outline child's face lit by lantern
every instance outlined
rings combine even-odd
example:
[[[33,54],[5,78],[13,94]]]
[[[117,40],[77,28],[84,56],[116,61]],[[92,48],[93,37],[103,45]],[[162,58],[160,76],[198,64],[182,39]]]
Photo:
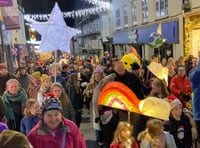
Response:
[[[131,131],[127,129],[123,129],[121,132],[121,136],[126,139],[130,138],[131,136]]]

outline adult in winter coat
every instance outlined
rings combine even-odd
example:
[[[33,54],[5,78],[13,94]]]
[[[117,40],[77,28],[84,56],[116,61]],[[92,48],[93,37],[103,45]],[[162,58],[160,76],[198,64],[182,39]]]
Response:
[[[5,105],[6,109],[6,116],[7,122],[9,129],[13,130],[20,131],[20,122],[23,117],[23,109],[25,106],[26,100],[28,99],[24,88],[20,87],[20,86],[19,82],[15,79],[11,79],[7,81],[6,86],[6,90],[4,93],[2,97],[2,100]]]
[[[199,60],[197,67],[191,70],[189,74],[189,76],[192,86],[193,93],[194,95],[192,101],[193,101],[192,104],[193,117],[195,121],[197,130],[198,131],[198,135],[200,135],[200,62]],[[198,54],[200,60],[200,51]]]
[[[169,89],[170,87],[170,92],[179,99],[180,99],[180,100],[183,105],[183,107],[186,107],[186,102],[190,101],[191,100],[190,96],[192,92],[192,89],[191,84],[189,79],[186,75],[186,71],[184,66],[179,66],[177,69],[177,75],[175,75],[171,80],[170,85]]]

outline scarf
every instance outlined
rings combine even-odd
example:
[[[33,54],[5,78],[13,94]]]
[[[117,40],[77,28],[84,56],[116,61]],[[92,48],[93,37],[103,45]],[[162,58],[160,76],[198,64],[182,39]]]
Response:
[[[4,93],[2,97],[2,99],[6,107],[6,117],[8,121],[8,124],[15,129],[16,128],[16,124],[15,117],[13,109],[11,105],[11,102],[21,102],[21,104],[25,104],[25,103],[27,99],[27,95],[24,88],[20,88],[17,94],[15,95],[10,94],[7,90]]]

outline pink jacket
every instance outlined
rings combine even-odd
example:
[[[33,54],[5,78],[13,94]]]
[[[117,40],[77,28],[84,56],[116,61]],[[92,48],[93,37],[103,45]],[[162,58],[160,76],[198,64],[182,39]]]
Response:
[[[59,127],[57,132],[54,136],[43,127],[45,126],[42,126],[42,122],[40,120],[39,122],[29,133],[27,137],[28,137],[28,139],[33,146],[35,148],[61,148],[62,146],[62,141],[63,131],[66,130],[66,138],[65,148],[86,148],[85,140],[84,139],[78,127],[71,121],[67,119],[63,118],[63,125]]]

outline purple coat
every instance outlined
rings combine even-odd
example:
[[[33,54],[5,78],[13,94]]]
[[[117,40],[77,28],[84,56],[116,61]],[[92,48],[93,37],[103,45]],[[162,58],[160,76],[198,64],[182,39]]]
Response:
[[[8,129],[7,125],[5,123],[1,122],[0,123],[0,133],[4,132],[2,131]]]
[[[42,122],[40,120],[38,123],[29,133],[27,137],[28,137],[28,139],[33,146],[35,148],[57,148],[55,147],[61,148],[63,132],[66,130],[66,139],[65,148],[86,148],[86,144],[84,139],[79,129],[75,124],[75,123],[67,119],[63,118],[63,124],[60,126],[59,127],[55,135],[54,136],[45,130],[46,129],[42,126]]]

